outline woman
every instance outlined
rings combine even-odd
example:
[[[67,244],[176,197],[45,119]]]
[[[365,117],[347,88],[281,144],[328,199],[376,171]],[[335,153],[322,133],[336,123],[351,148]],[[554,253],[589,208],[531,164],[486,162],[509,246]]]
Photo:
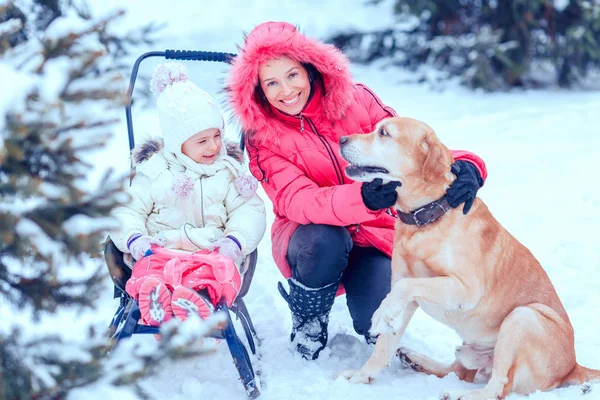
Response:
[[[291,339],[304,358],[316,359],[326,344],[328,316],[337,293],[346,292],[348,306],[356,331],[372,343],[369,333],[371,316],[390,290],[391,256],[395,219],[383,211],[395,204],[397,181],[382,185],[381,179],[364,184],[350,180],[343,172],[348,163],[339,154],[339,137],[350,134],[371,132],[380,120],[397,115],[394,110],[386,106],[366,86],[352,82],[347,59],[334,47],[306,37],[288,23],[268,22],[259,25],[249,34],[231,69],[228,84],[230,103],[246,134],[251,172],[260,182],[273,204],[275,219],[272,228],[273,257],[289,284],[289,295],[279,284],[279,289],[291,308],[293,325]],[[478,189],[487,175],[483,161],[469,152],[454,151],[456,162],[452,169],[458,178],[448,190],[449,203],[455,208],[464,202],[463,212],[468,212]]]

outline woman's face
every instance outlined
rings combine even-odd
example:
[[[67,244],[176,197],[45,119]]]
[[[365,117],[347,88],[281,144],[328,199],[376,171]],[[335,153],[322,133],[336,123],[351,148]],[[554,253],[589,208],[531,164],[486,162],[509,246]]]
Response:
[[[291,115],[295,115],[299,114],[307,103],[310,93],[310,83],[307,71],[299,62],[283,55],[281,58],[268,60],[259,67],[259,81],[262,89],[269,103],[276,108],[281,111]]]

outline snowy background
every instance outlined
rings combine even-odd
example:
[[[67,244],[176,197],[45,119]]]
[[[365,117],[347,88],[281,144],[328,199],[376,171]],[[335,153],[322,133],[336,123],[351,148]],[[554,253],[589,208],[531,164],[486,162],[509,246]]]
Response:
[[[575,332],[577,358],[582,365],[600,369],[600,249],[597,229],[600,225],[600,181],[598,177],[600,157],[600,92],[552,90],[488,94],[468,91],[450,83],[443,92],[420,85],[406,84],[407,72],[373,65],[368,67],[352,66],[355,80],[365,83],[401,115],[423,120],[429,124],[448,147],[473,151],[486,161],[489,172],[487,183],[479,194],[499,221],[538,258],[549,275],[570,316]],[[453,375],[442,379],[401,369],[396,360],[372,385],[353,385],[333,375],[341,370],[361,367],[373,349],[354,333],[344,297],[338,297],[331,315],[329,344],[317,361],[307,362],[292,352],[289,343],[291,320],[287,306],[276,290],[276,283],[282,279],[272,259],[269,230],[259,247],[259,260],[254,280],[246,301],[262,343],[260,360],[254,366],[262,371],[263,388],[261,399],[391,399],[430,400],[447,390],[469,390],[475,386],[461,382]],[[152,20],[167,22],[153,50],[182,49],[235,52],[243,40],[242,32],[248,32],[258,23],[269,20],[287,21],[297,25],[309,36],[323,38],[340,30],[355,27],[365,29],[375,23],[379,27],[392,23],[391,3],[387,1],[376,7],[365,7],[363,1],[315,0],[300,2],[289,0],[228,0],[214,1],[170,0],[166,9],[164,0],[139,1],[93,0],[91,6],[96,16],[118,7],[125,7],[128,12],[117,27],[124,31]],[[159,374],[145,381],[144,386],[154,399],[246,399],[225,344],[210,356],[165,365]],[[441,360],[452,361],[455,346],[460,344],[459,338],[450,330],[419,311],[409,325],[402,344]],[[129,167],[126,127],[123,122],[112,142],[95,159],[99,171],[111,166],[126,174]],[[194,81],[213,95],[222,98],[219,92],[227,68],[225,64],[189,62],[187,66]],[[79,321],[94,320],[100,328],[108,324],[117,306],[117,301],[112,299],[112,283],[106,275],[106,293],[94,315],[81,317]],[[135,107],[133,113],[137,139],[156,133],[156,117],[151,110]],[[577,386],[531,395],[531,399],[577,399],[581,392]],[[74,391],[70,399],[112,398],[110,391]],[[149,76],[157,60],[146,60],[139,73]],[[600,399],[600,384],[596,384],[584,400]],[[226,136],[237,141],[236,127],[231,126]],[[154,341],[152,337],[133,337],[138,342]],[[508,399],[524,398],[513,394]],[[139,54],[151,49],[139,48]],[[269,199],[262,194],[270,210]]]

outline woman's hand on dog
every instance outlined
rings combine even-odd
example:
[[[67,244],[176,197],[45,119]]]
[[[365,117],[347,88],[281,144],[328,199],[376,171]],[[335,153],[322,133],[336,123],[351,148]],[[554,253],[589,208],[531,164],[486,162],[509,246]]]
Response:
[[[448,203],[451,207],[455,208],[464,203],[463,214],[467,214],[471,208],[476,197],[478,189],[483,185],[483,180],[476,166],[467,161],[460,160],[451,165],[451,172],[457,177],[447,190],[446,192]]]
[[[394,205],[397,200],[396,188],[401,186],[401,182],[393,181],[383,184],[382,178],[377,178],[370,182],[365,182],[362,184],[361,193],[364,204],[369,210],[376,211],[388,208]]]

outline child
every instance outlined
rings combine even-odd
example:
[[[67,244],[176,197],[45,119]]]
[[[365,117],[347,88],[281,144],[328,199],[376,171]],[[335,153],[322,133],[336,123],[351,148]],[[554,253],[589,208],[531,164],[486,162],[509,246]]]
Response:
[[[223,116],[212,98],[190,81],[182,64],[170,63],[157,66],[150,84],[153,92],[158,93],[157,106],[163,140],[150,140],[134,150],[132,156],[136,165],[136,174],[129,189],[131,201],[115,210],[114,215],[121,221],[121,229],[111,235],[116,246],[137,261],[126,285],[127,292],[138,300],[143,322],[149,325],[157,326],[175,316],[182,320],[192,313],[197,313],[205,319],[223,296],[230,306],[239,291],[241,280],[238,269],[245,257],[255,249],[262,238],[266,227],[264,203],[256,193],[257,183],[254,178],[246,174],[240,162],[242,154],[237,146],[222,146]]]

